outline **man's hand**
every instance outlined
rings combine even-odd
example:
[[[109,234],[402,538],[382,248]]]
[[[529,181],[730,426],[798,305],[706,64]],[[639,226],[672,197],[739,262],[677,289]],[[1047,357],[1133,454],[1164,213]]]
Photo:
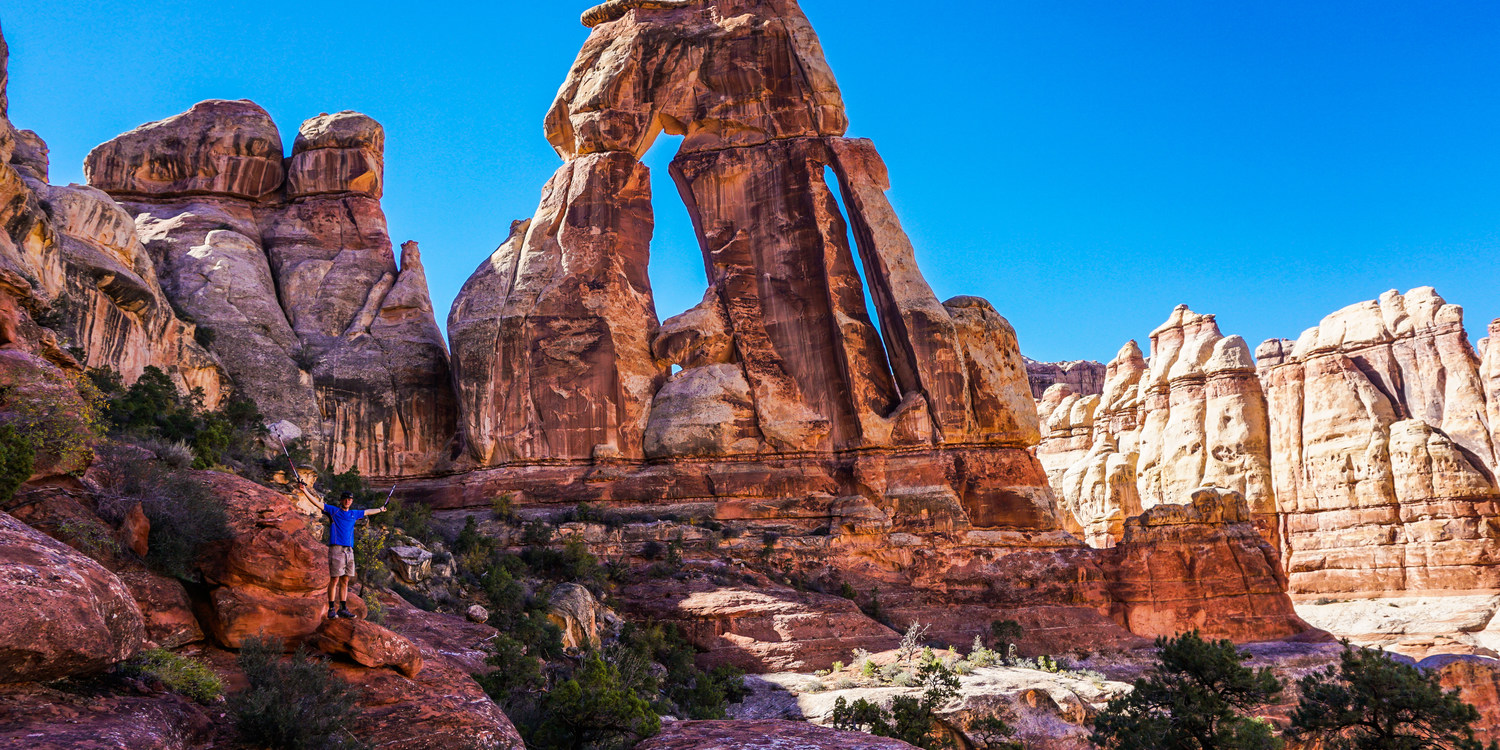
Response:
[[[384,506],[372,509],[365,510],[364,514],[366,517],[378,514],[386,511],[388,509]]]

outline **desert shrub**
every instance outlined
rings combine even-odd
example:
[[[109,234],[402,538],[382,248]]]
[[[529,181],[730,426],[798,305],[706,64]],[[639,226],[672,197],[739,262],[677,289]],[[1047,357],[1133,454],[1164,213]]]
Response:
[[[13,425],[0,425],[0,503],[4,503],[12,499],[16,491],[32,474],[34,465],[35,449],[30,440],[19,434]]]
[[[913,659],[923,647],[923,643],[930,626],[924,626],[919,622],[914,620],[907,627],[898,645],[897,654],[897,659],[904,662]]]
[[[354,690],[336,676],[323,658],[311,656],[301,647],[287,657],[282,656],[283,648],[280,640],[251,638],[245,643],[237,659],[248,683],[246,689],[232,698],[230,703],[240,735],[246,742],[278,750],[319,750],[356,746],[344,725],[352,718],[357,696]]]
[[[623,750],[656,733],[660,727],[660,720],[648,703],[622,682],[617,668],[604,661],[598,654],[590,653],[571,678],[556,686],[546,694],[541,707],[542,719],[525,736],[528,747],[541,748],[608,750]]]
[[[1250,715],[1257,708],[1275,700],[1281,693],[1281,684],[1268,667],[1255,671],[1241,663],[1250,657],[1228,640],[1204,641],[1195,631],[1173,638],[1159,637],[1155,643],[1160,650],[1156,666],[1145,676],[1134,681],[1132,692],[1112,699],[1094,720],[1091,741],[1107,750],[1143,750],[1166,747],[1249,750],[1273,749],[1281,744],[1267,723]]]
[[[120,545],[108,528],[96,521],[77,519],[68,519],[60,524],[59,533],[66,542],[91,558],[98,560],[120,553]]]
[[[1016,730],[1005,719],[997,715],[991,715],[972,720],[964,732],[976,745],[977,750],[1023,750],[1023,743],[1010,739]]]
[[[393,574],[385,561],[383,553],[388,547],[388,528],[361,524],[356,529],[353,551],[358,576],[364,583],[381,587],[389,586],[393,579]]]
[[[34,464],[56,466],[76,470],[86,465],[93,456],[93,443],[104,431],[104,397],[89,378],[48,373],[44,371],[39,378],[0,388],[0,405],[4,412],[4,422],[31,445]]]
[[[1024,630],[1020,624],[1014,620],[997,621],[990,622],[990,639],[994,649],[1003,659],[1009,656],[1013,645],[1017,644],[1024,636]]]
[[[158,462],[141,461],[122,450],[105,448],[101,451],[100,476],[109,500],[100,504],[100,513],[110,520],[119,520],[130,507],[139,502],[150,523],[147,562],[158,571],[187,580],[195,579],[194,562],[202,545],[230,537],[231,533],[225,508],[221,499],[189,475],[171,472]]]
[[[665,548],[660,542],[653,540],[645,543],[642,547],[639,554],[643,558],[647,560],[659,560],[664,556]]]
[[[317,363],[317,355],[315,351],[304,345],[291,353],[291,358],[301,371],[311,372]]]
[[[139,442],[140,446],[154,453],[156,457],[169,467],[176,470],[190,469],[196,457],[191,446],[180,440],[169,440],[161,438],[149,438]]]
[[[870,592],[870,599],[866,604],[860,605],[861,611],[867,616],[875,621],[887,624],[884,611],[879,600],[879,592],[878,588],[872,588]]]
[[[125,675],[158,681],[169,690],[204,704],[211,703],[223,694],[223,683],[216,673],[202,663],[162,648],[157,648],[142,652],[121,665],[120,670]]]
[[[400,500],[392,499],[384,513],[371,519],[371,523],[391,528],[398,528],[408,535],[424,543],[432,543],[438,539],[432,524],[432,508],[424,503],[414,503],[409,505]],[[357,477],[357,470],[352,468],[345,475],[353,472]],[[360,501],[360,493],[356,491],[356,502]]]
[[[107,370],[90,370],[88,379],[106,399],[104,411],[111,432],[143,441],[179,441],[189,446],[193,454],[192,467],[202,469],[227,464],[242,471],[258,467],[265,461],[258,441],[265,431],[262,416],[253,401],[237,394],[215,410],[204,409],[202,391],[197,389],[185,395],[179,392],[169,376],[158,368],[149,365],[135,383],[125,388],[117,374]]]
[[[374,592],[367,590],[361,592],[360,597],[366,606],[367,614],[366,619],[377,624],[384,624],[386,616],[386,608],[379,595],[378,591]]]
[[[336,473],[324,466],[319,472],[319,480],[325,489],[325,496],[332,500],[337,500],[346,491],[352,493],[356,506],[371,506],[383,502],[384,495],[371,489],[366,481],[361,475],[357,467],[352,466],[344,472]],[[397,511],[391,510],[387,516],[395,516]]]
[[[491,508],[492,516],[497,520],[508,525],[515,524],[517,517],[514,508],[514,499],[512,493],[502,493],[491,500]]]
[[[725,717],[727,706],[742,700],[749,693],[743,684],[743,672],[730,667],[720,667],[707,671],[699,669],[695,662],[696,650],[677,628],[653,623],[646,625],[629,624],[622,630],[618,644],[606,650],[607,659],[629,678],[627,682],[638,695],[652,703],[657,712],[695,719],[720,719]],[[655,669],[626,669],[630,665],[651,664],[659,664],[663,671],[658,675]]]
[[[454,541],[453,551],[461,555],[476,551],[482,551],[488,553],[493,544],[490,539],[482,535],[478,530],[476,520],[470,515]]]
[[[525,644],[501,631],[492,641],[486,663],[494,667],[493,671],[477,677],[481,687],[504,707],[517,704],[521,695],[536,692],[545,686],[540,660],[536,656],[528,654]]]

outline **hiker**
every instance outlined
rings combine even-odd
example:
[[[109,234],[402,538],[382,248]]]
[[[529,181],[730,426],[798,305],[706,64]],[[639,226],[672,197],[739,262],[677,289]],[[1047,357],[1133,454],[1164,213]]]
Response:
[[[323,510],[330,517],[329,534],[329,551],[328,555],[330,578],[328,593],[328,618],[354,618],[353,614],[347,609],[346,601],[350,582],[355,575],[353,548],[354,542],[354,526],[362,518],[384,512],[387,508],[363,509],[352,509],[354,498],[352,491],[344,491],[339,500],[339,506],[323,503]],[[304,484],[298,488],[310,494]]]

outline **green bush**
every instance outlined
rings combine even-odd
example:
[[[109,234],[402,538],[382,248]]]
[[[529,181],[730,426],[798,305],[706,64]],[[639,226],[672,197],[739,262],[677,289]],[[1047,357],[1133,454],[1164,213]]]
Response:
[[[334,674],[324,658],[310,656],[302,646],[285,658],[280,639],[251,639],[245,642],[238,659],[249,686],[231,699],[230,704],[240,736],[249,743],[274,750],[321,750],[358,746],[345,727],[353,715],[357,693]]]
[[[660,730],[660,719],[651,709],[650,705],[621,681],[618,669],[604,661],[598,654],[589,653],[573,676],[548,692],[541,705],[541,721],[526,736],[527,745],[535,750],[565,749],[572,750],[624,750]]]
[[[503,632],[496,635],[492,642],[491,653],[485,662],[496,668],[487,674],[478,677],[481,687],[504,707],[507,703],[514,704],[521,695],[535,692],[545,686],[540,661],[536,656],[528,654],[525,644]]]
[[[648,625],[628,624],[622,629],[619,643],[606,649],[606,658],[617,666],[635,692],[653,705],[657,712],[695,719],[720,719],[725,717],[727,706],[744,699],[748,692],[743,683],[743,671],[730,667],[719,667],[709,671],[700,670],[695,664],[696,650],[675,627],[653,623]],[[660,670],[649,666],[653,663],[660,665]]]
[[[159,681],[169,690],[204,704],[211,703],[223,694],[223,682],[212,670],[202,663],[162,648],[156,648],[141,653],[121,665],[121,672],[126,675]]]
[[[194,455],[193,468],[204,469],[229,464],[240,471],[259,467],[265,460],[258,439],[265,431],[263,418],[254,402],[239,396],[232,398],[216,410],[206,410],[203,405],[203,392],[197,389],[186,395],[179,392],[169,376],[158,368],[148,365],[136,382],[126,387],[117,373],[107,369],[89,370],[88,380],[107,400],[104,412],[112,433],[144,440],[180,441],[190,446]]]
[[[0,503],[6,503],[14,497],[15,492],[33,473],[35,450],[30,440],[19,434],[12,425],[0,425]]]
[[[1108,750],[1151,750],[1157,748],[1179,748],[1251,750],[1269,750],[1282,745],[1267,723],[1249,715],[1256,709],[1275,700],[1281,693],[1281,683],[1267,667],[1256,671],[1241,664],[1251,656],[1227,640],[1205,641],[1195,631],[1170,639],[1160,636],[1155,643],[1160,650],[1157,663],[1151,672],[1135,681],[1131,693],[1112,699],[1094,720],[1091,741]]]
[[[960,683],[958,677],[937,658],[926,658],[916,674],[909,679],[910,683],[922,685],[925,689],[920,697],[907,695],[894,697],[888,709],[861,698],[850,704],[841,696],[836,699],[830,722],[838,729],[863,731],[879,736],[896,738],[921,748],[931,749],[949,747],[950,743],[937,719],[937,712],[945,704],[958,695]]]

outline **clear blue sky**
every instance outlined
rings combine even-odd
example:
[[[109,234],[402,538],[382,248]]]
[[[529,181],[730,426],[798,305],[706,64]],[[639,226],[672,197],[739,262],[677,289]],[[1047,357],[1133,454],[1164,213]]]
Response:
[[[1464,308],[1473,335],[1500,310],[1500,2],[1117,2],[910,2],[803,0],[846,96],[853,135],[873,138],[891,168],[894,201],[938,296],[984,295],[1018,328],[1024,352],[1038,359],[1109,358],[1127,338],[1143,339],[1179,302],[1218,315],[1221,327],[1254,343],[1272,336],[1294,337],[1330,311],[1395,288],[1431,285]],[[558,160],[542,136],[541,120],[587,32],[576,20],[588,1],[445,3],[6,0],[0,15],[11,49],[11,115],[17,126],[37,130],[52,146],[54,182],[81,181],[82,157],[98,142],[207,98],[250,98],[273,113],[288,147],[300,121],[320,112],[355,108],[383,122],[388,136],[385,206],[394,240],[420,240],[440,321],[462,282],[504,237],[511,220],[529,216]],[[663,319],[697,302],[706,286],[695,240],[666,169],[672,146],[664,139],[650,155],[659,224],[650,272]]]

